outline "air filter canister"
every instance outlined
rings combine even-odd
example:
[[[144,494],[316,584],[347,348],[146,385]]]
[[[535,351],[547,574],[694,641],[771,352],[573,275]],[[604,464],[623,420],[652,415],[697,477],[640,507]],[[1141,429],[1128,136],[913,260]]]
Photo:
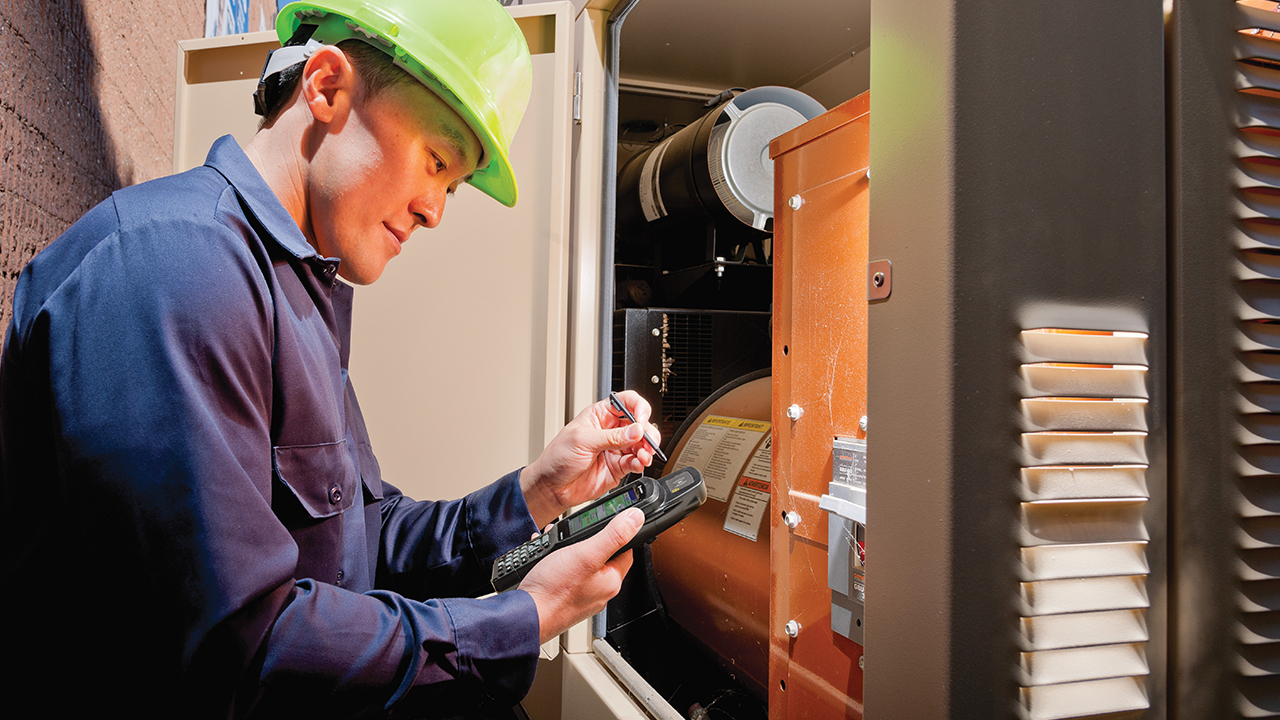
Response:
[[[784,87],[766,86],[746,91],[714,108],[702,118],[628,161],[621,170],[618,183],[618,228],[621,235],[634,237],[643,234],[650,224],[709,215],[713,221],[745,226],[763,232],[771,231],[773,212],[773,163],[769,156],[769,141],[825,111],[819,103],[800,91]]]

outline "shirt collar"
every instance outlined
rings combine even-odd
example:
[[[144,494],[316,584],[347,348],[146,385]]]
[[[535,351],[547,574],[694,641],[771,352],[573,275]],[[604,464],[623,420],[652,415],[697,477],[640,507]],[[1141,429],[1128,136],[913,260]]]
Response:
[[[318,254],[304,236],[292,217],[231,135],[224,135],[213,144],[205,161],[205,165],[217,170],[233,187],[255,218],[279,245],[300,259],[319,258]]]

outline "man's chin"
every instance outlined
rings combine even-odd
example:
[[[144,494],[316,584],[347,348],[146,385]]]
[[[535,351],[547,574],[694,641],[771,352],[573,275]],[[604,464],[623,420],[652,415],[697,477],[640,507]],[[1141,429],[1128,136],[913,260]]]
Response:
[[[364,286],[369,285],[377,281],[382,275],[386,265],[384,264],[376,268],[352,268],[348,271],[340,268],[338,274],[338,278],[351,285],[358,286]]]

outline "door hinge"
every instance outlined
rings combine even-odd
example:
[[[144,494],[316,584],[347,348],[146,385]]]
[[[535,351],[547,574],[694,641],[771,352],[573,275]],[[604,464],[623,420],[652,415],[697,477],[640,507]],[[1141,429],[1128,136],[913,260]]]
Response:
[[[575,123],[580,125],[582,121],[581,107],[582,97],[582,73],[579,71],[575,71],[574,76],[573,114],[573,119]]]

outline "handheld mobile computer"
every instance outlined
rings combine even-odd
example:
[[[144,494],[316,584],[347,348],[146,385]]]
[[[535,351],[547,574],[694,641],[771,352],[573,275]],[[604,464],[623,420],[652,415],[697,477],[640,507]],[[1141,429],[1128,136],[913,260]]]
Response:
[[[502,592],[516,587],[536,563],[555,550],[587,539],[603,529],[613,517],[627,508],[637,507],[645,513],[644,523],[632,540],[617,553],[621,554],[652,539],[687,516],[705,502],[706,491],[700,471],[692,467],[686,467],[659,479],[641,477],[614,490],[574,513],[555,522],[549,530],[498,558],[493,565],[491,581],[495,591]]]

